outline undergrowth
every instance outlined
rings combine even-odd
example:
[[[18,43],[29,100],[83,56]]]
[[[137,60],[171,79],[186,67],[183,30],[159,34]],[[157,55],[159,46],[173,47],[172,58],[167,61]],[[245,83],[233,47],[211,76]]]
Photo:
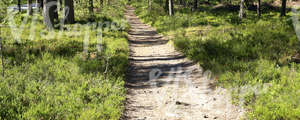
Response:
[[[30,17],[26,23],[22,32],[22,28],[18,29],[10,28],[8,17],[3,19],[1,30],[1,35],[3,46],[3,54],[5,62],[4,77],[0,76],[0,119],[97,119],[108,120],[106,119],[119,120],[124,108],[123,103],[125,99],[124,79],[128,56],[127,33],[128,26],[123,17],[125,2],[115,1],[113,6],[105,7],[95,13],[92,19],[96,22],[102,23],[107,22],[114,22],[115,27],[122,28],[117,30],[109,29],[107,25],[102,31],[102,40],[99,44],[99,36],[97,32],[90,23],[91,18],[86,17],[86,14],[80,14],[84,8],[77,8],[84,6],[75,5],[76,10],[75,13],[77,23],[72,25],[66,25],[63,29],[47,30],[42,21],[43,21],[41,14],[33,14],[38,17],[34,28],[31,26],[31,22],[34,18]],[[27,16],[25,12],[15,14],[14,20],[18,27]],[[16,32],[21,34],[19,40],[17,35]],[[1,66],[1,74],[3,70]],[[85,45],[88,45],[85,50]]]

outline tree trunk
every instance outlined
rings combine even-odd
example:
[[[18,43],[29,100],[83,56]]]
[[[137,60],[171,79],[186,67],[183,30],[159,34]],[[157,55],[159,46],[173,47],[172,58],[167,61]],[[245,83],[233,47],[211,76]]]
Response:
[[[59,8],[60,6],[59,10],[62,11],[63,9],[62,5],[62,3],[63,5],[62,0],[59,0]]]
[[[173,15],[172,12],[172,0],[169,0],[168,4],[169,2],[169,9],[168,12],[169,10],[169,15],[172,16]]]
[[[174,14],[174,0],[171,0],[171,4],[172,14]]]
[[[93,0],[89,0],[89,11],[92,16],[93,14],[93,8],[94,10]]]
[[[152,3],[151,5],[151,0],[148,0],[148,7],[149,13],[151,11]]]
[[[62,4],[62,0],[59,0],[59,3],[62,7],[63,2]]]
[[[179,0],[179,4],[182,5],[183,5],[183,0]]]
[[[244,10],[244,0],[241,0],[240,5],[239,17],[242,19],[243,19],[245,15]]]
[[[198,0],[194,0],[193,12],[194,11],[196,11],[198,7]]]
[[[169,14],[171,17],[174,13],[173,8],[173,0],[169,0],[168,4],[169,2]]]
[[[40,2],[40,8],[43,9],[44,7],[44,1],[43,0],[39,0]]]
[[[5,62],[4,64],[5,59],[4,61],[3,48],[4,48],[3,45],[1,37],[1,26],[0,28],[0,51],[1,57],[2,71],[2,76],[4,79],[5,75]]]
[[[253,6],[252,1],[248,0],[247,0],[244,1],[246,8],[247,8],[251,6],[252,4]]]
[[[44,23],[49,29],[53,29],[54,27],[55,22],[58,21],[57,5],[57,0],[44,0],[44,7],[43,11]]]
[[[37,7],[36,5],[37,9],[36,7],[37,11],[40,11],[43,7],[43,0],[36,0],[36,3]]]
[[[18,0],[18,4],[17,2],[18,6],[18,9],[20,13],[21,11],[21,0]]]
[[[112,0],[107,0],[107,5],[109,6],[111,1]]]
[[[281,12],[281,16],[286,16],[286,0],[282,0],[282,5]]]
[[[28,1],[28,12],[27,10],[28,15],[32,15],[33,13],[32,4],[32,0],[28,0],[27,3]]]
[[[64,4],[65,4],[64,10],[65,12],[65,23],[67,23],[71,24],[75,22],[74,13],[74,7],[73,0],[65,0]]]
[[[259,18],[261,15],[261,0],[258,0],[257,7],[257,14]]]
[[[165,12],[168,12],[169,10],[169,0],[165,0]]]
[[[40,11],[40,8],[39,10],[40,6],[40,1],[38,0],[36,0],[36,7],[37,11]]]

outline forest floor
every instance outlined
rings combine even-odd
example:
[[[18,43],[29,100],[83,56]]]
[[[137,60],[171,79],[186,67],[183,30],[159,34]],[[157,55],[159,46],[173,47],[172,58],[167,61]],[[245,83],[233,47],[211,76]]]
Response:
[[[228,90],[216,86],[214,81],[209,77],[209,72],[205,72],[198,64],[187,59],[180,53],[175,50],[171,42],[170,42],[163,36],[158,34],[155,29],[148,25],[142,23],[138,17],[134,13],[135,9],[127,5],[127,9],[125,15],[131,27],[128,36],[129,40],[130,54],[129,60],[130,62],[130,66],[128,70],[126,84],[127,93],[124,114],[122,118],[126,120],[130,119],[137,120],[189,120],[216,119],[227,120],[240,119],[243,113],[241,108],[234,105],[232,105],[230,94],[228,94]]]

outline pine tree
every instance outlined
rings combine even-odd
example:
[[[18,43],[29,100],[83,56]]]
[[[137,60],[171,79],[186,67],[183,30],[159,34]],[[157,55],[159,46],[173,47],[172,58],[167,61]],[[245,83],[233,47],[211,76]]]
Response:
[[[64,5],[65,3],[65,23],[67,23],[71,24],[75,22],[74,13],[74,4],[73,0],[65,0]]]

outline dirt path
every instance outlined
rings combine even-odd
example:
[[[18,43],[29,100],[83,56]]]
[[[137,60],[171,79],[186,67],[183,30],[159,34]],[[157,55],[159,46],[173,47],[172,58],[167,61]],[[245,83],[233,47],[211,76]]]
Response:
[[[225,89],[215,87],[212,81],[207,76],[209,72],[203,72],[199,65],[187,59],[174,49],[167,39],[160,35],[150,26],[142,23],[134,13],[134,9],[128,6],[127,8],[126,17],[131,27],[129,34],[130,50],[130,68],[129,68],[126,82],[127,92],[126,102],[124,115],[122,119],[127,120],[185,120],[222,119],[227,120],[238,119],[241,113],[236,106],[231,105],[230,96],[225,94]]]

